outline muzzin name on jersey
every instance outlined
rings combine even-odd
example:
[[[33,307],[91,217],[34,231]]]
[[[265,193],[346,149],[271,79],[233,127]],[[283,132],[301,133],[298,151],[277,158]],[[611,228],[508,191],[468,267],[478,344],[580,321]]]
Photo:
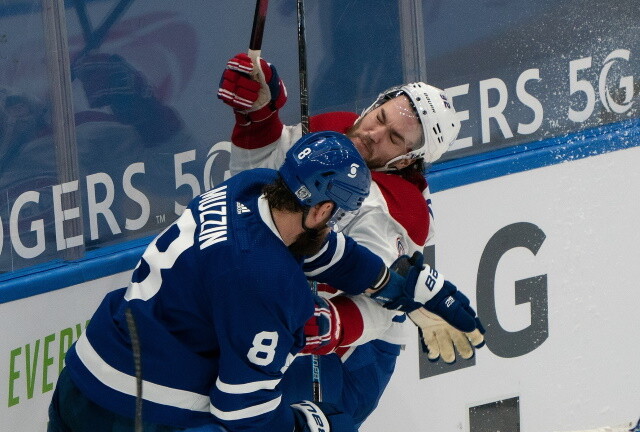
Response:
[[[227,240],[227,207],[226,203],[227,195],[226,190],[227,186],[223,185],[208,192],[203,194],[199,204],[201,231],[199,235],[200,251],[214,244]]]

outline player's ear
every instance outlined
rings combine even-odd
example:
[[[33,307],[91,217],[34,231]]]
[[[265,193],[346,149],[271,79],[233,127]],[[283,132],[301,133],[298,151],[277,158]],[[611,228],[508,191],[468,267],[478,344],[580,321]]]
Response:
[[[393,165],[393,168],[400,170],[407,167],[416,161],[415,157],[414,159],[402,159]]]
[[[333,213],[336,204],[330,201],[326,201],[326,202],[320,204],[321,206],[320,210],[322,218],[322,219],[326,219],[330,218]]]
[[[308,214],[311,218],[310,223],[312,222],[314,227],[315,226],[326,223],[333,213],[334,208],[335,204],[330,201],[324,201],[313,206]]]

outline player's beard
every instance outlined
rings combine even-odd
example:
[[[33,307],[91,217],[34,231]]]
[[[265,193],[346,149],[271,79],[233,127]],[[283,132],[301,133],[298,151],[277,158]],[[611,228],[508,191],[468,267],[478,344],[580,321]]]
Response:
[[[365,161],[368,167],[372,169],[383,167],[385,163],[374,156],[374,149],[373,151],[374,144],[370,137],[366,134],[362,133],[360,126],[362,119],[360,118],[346,131],[345,135],[350,138],[356,148]]]
[[[317,229],[307,228],[300,234],[299,234],[295,241],[288,247],[292,254],[299,257],[312,256],[319,252],[323,245],[326,239],[327,229]]]

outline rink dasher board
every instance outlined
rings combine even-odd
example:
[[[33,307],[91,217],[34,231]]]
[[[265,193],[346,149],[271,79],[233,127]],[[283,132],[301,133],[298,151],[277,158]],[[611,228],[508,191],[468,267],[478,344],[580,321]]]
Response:
[[[469,296],[473,305],[493,305],[501,328],[488,329],[486,347],[481,349],[467,367],[460,360],[455,371],[428,377],[421,376],[421,356],[416,339],[402,352],[392,381],[377,410],[362,428],[368,432],[385,432],[392,423],[395,430],[428,431],[485,431],[472,423],[470,412],[473,408],[515,398],[519,402],[513,428],[500,430],[532,432],[594,430],[599,427],[637,421],[640,416],[640,370],[637,366],[640,350],[636,336],[640,331],[637,308],[640,303],[640,265],[640,231],[637,226],[640,213],[640,148],[630,148],[545,166],[441,191],[432,196],[436,224],[435,267]],[[487,299],[486,283],[478,280],[482,259],[492,254],[486,250],[492,237],[510,227],[523,224],[543,233],[544,238],[536,254],[526,247],[516,247],[496,258],[492,299]],[[544,308],[517,297],[516,282],[541,276],[534,295]],[[542,320],[546,323],[539,335],[525,332],[535,322],[539,327]],[[508,345],[498,339],[507,337],[521,345],[510,354]],[[496,409],[495,424],[503,421]]]

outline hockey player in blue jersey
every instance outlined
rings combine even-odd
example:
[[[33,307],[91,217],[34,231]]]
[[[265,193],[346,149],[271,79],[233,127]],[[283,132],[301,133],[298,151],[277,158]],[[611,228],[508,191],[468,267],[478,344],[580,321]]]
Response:
[[[389,299],[401,299],[392,306],[416,308],[413,300],[415,281],[390,272],[380,258],[337,231],[354,215],[369,192],[371,178],[364,162],[349,139],[333,131],[306,135],[290,149],[280,170],[258,169],[239,174],[193,200],[179,219],[151,242],[134,271],[130,285],[107,295],[93,316],[86,331],[70,349],[50,407],[49,431],[133,430],[134,419],[143,419],[145,431],[176,431],[216,424],[230,431],[353,431],[352,419],[338,407],[302,401],[291,406],[281,402],[280,380],[296,354],[321,339],[340,344],[340,325],[336,307],[309,292],[307,277],[326,282],[348,293],[371,292],[389,306]],[[444,290],[430,301],[435,311],[449,314],[444,308],[457,293]],[[326,317],[320,334],[305,334],[306,323],[319,312]],[[462,315],[469,313],[461,304]]]

